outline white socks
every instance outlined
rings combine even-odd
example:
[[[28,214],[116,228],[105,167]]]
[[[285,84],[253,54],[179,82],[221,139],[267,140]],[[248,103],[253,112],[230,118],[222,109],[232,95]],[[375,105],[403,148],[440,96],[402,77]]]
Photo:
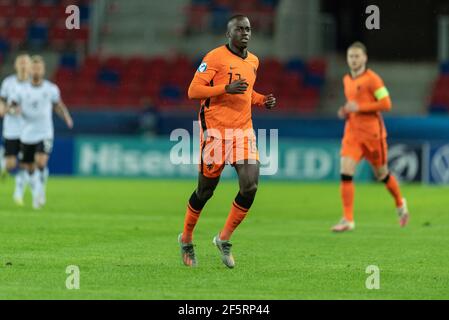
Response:
[[[14,198],[22,200],[24,196],[24,193],[26,185],[26,176],[25,178],[26,173],[25,170],[21,169],[19,169],[19,170],[15,176],[15,185]]]
[[[40,182],[41,182],[41,194],[42,192],[41,199],[42,204],[44,204],[46,200],[46,187],[49,175],[49,172],[48,167],[43,168],[45,169],[38,169]]]
[[[37,208],[45,204],[46,200],[46,185],[48,180],[49,172],[47,167],[41,170],[36,168],[31,175],[27,170],[20,169],[17,173],[15,177],[15,184],[14,199],[18,202],[22,203],[24,195],[27,185],[30,185],[33,201],[33,207]]]
[[[27,171],[25,171],[25,180],[30,186],[32,195],[33,203],[33,208],[37,209],[41,206],[40,203],[41,194],[42,186],[41,180],[39,176],[38,170],[33,170],[35,171],[31,174]]]

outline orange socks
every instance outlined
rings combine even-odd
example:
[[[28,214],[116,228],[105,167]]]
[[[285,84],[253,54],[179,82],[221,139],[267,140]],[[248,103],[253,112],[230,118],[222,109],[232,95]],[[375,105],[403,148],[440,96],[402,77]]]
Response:
[[[201,212],[207,200],[202,202],[198,197],[195,190],[191,196],[189,200],[185,216],[184,227],[182,235],[182,243],[191,243],[193,238],[193,231],[196,225],[199,218]]]
[[[354,220],[353,216],[354,198],[355,189],[354,186],[351,176],[343,175],[342,174],[342,179],[340,188],[343,206],[344,218],[348,221],[352,222]]]
[[[197,211],[192,208],[191,208],[190,204],[188,204],[185,217],[184,227],[182,235],[182,242],[185,243],[191,243],[193,238],[193,231],[196,225],[199,218],[200,214],[201,211]]]
[[[399,185],[395,176],[388,174],[386,178],[382,181],[385,183],[386,187],[390,193],[394,198],[397,209],[403,205],[402,196],[400,190]]]
[[[234,201],[223,229],[219,235],[221,240],[229,240],[232,234],[246,216],[254,200],[254,195],[248,197],[242,196],[239,192]],[[183,233],[182,234],[182,243],[191,243],[193,239],[193,232],[200,216],[201,211],[205,204],[205,201],[201,201],[194,192],[189,200],[185,216]]]
[[[247,197],[241,195],[239,191],[233,203],[224,227],[220,234],[220,240],[229,240],[234,231],[245,218],[249,210],[253,203],[255,194],[251,196]]]
[[[354,185],[352,180],[352,176],[342,175],[341,188],[341,193],[342,201],[343,205],[344,217],[347,221],[353,221],[353,217],[354,197],[355,190]],[[392,175],[388,174],[386,178],[383,180],[388,190],[394,198],[397,207],[402,207],[403,203],[402,197],[397,179]]]
[[[220,239],[223,240],[229,240],[232,234],[241,222],[243,221],[247,214],[248,210],[241,207],[234,201],[231,207],[231,209],[223,229],[220,233]]]

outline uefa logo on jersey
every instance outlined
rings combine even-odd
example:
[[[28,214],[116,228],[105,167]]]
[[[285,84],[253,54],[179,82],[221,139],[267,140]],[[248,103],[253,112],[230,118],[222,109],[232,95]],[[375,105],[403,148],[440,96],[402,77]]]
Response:
[[[206,71],[207,69],[207,64],[208,63],[204,62],[203,63],[202,62],[198,68],[198,72],[200,72],[201,73]]]

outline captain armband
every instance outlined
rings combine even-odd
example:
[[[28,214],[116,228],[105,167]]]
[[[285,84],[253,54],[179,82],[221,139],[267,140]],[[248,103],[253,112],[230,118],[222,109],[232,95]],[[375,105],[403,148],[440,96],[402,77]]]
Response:
[[[376,98],[378,101],[389,96],[389,92],[387,88],[386,87],[382,87],[378,89],[374,92],[375,99]]]

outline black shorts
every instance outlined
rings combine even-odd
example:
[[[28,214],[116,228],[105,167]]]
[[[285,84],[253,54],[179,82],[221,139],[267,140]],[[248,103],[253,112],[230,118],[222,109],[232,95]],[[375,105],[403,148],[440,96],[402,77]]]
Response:
[[[45,140],[40,142],[36,144],[29,144],[21,143],[20,147],[20,151],[19,158],[20,162],[27,164],[30,164],[35,162],[35,157],[36,153],[43,153],[48,155],[52,152],[53,144],[53,140],[48,139],[50,140]]]
[[[5,137],[4,142],[4,147],[5,151],[4,156],[8,157],[9,156],[18,156],[18,155],[20,151],[20,144],[21,144],[19,139],[6,139]]]

